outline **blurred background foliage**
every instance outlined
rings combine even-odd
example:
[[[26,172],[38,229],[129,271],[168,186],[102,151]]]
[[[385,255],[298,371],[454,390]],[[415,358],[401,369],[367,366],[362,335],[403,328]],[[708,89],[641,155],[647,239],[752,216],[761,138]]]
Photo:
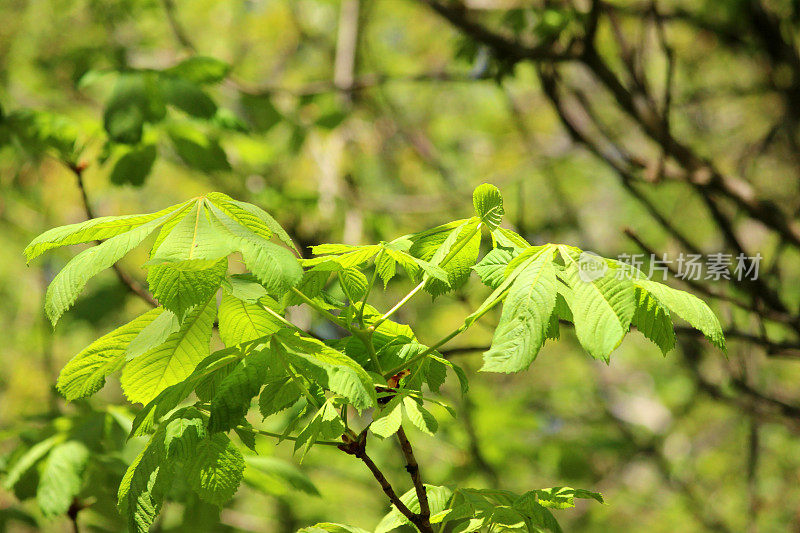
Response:
[[[308,246],[325,242],[365,243],[385,240],[469,215],[471,190],[484,181],[504,191],[508,223],[532,242],[565,242],[612,257],[623,253],[740,252],[763,255],[759,283],[704,280],[688,287],[672,277],[670,282],[710,301],[729,332],[729,358],[688,335],[666,360],[640,335],[621,345],[608,366],[582,354],[570,331],[546,348],[529,371],[516,375],[476,375],[481,352],[492,336],[490,319],[444,351],[472,372],[469,400],[449,382],[444,395],[459,411],[456,419],[437,411],[441,429],[436,439],[413,434],[427,483],[525,489],[568,484],[602,491],[609,505],[584,504],[562,517],[566,531],[793,531],[800,528],[800,395],[798,389],[800,270],[798,264],[800,59],[797,50],[799,3],[787,0],[683,1],[471,0],[465,4],[443,0],[107,0],[6,0],[0,3],[0,315],[4,335],[0,369],[0,466],[7,488],[0,491],[0,531],[68,531],[69,517],[47,517],[35,502],[36,482],[46,465],[9,484],[10,466],[39,443],[75,438],[91,451],[78,498],[70,505],[85,531],[120,531],[115,504],[118,479],[142,443],[123,439],[133,412],[113,383],[89,404],[65,405],[52,388],[60,366],[89,342],[144,309],[142,250],[94,282],[53,333],[42,311],[43,292],[52,276],[76,251],[64,249],[26,268],[21,251],[34,236],[48,228],[103,215],[149,212],[214,189],[259,205],[275,216],[308,255]],[[248,463],[247,485],[221,513],[198,502],[168,506],[157,531],[290,531],[325,519],[372,529],[388,507],[364,468],[336,450],[317,449],[298,467],[288,446],[262,441]],[[487,292],[474,282],[454,296],[418,299],[397,314],[399,320],[424,325],[417,333],[425,343],[450,332]],[[406,481],[392,441],[372,444],[399,487]],[[297,311],[292,320],[324,337],[336,334]],[[395,281],[382,303],[391,305],[410,288]]]

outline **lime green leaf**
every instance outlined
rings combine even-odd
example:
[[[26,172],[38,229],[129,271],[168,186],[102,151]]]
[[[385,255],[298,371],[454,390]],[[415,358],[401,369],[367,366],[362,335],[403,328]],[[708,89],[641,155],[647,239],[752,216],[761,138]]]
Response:
[[[62,369],[57,382],[57,388],[69,401],[90,396],[102,388],[105,382],[105,377],[121,367],[124,363],[127,349],[130,343],[150,324],[162,314],[163,309],[157,308],[147,312],[128,323],[99,338],[71,359]]]
[[[232,346],[260,338],[278,331],[283,326],[276,318],[263,309],[271,300],[267,297],[262,298],[264,303],[245,301],[228,294],[223,294],[222,300],[219,310],[219,323],[220,337],[227,346]],[[277,304],[272,302],[273,306]]]
[[[471,272],[471,268],[476,262],[480,247],[480,219],[475,218],[462,222],[453,228],[453,222],[409,237],[414,243],[410,249],[409,253],[414,256],[438,266],[447,272],[449,284],[435,279],[429,279],[425,286],[425,290],[434,296],[439,295],[458,288],[466,282]]]
[[[71,440],[54,447],[48,456],[42,472],[36,495],[37,504],[46,518],[66,514],[73,500],[81,490],[83,483],[83,473],[86,467],[90,453],[86,446],[79,441]]]
[[[559,249],[565,263],[565,277],[572,291],[567,302],[573,314],[576,335],[581,344],[593,357],[608,360],[609,355],[620,343],[628,330],[636,308],[633,283],[626,277],[617,278],[615,270],[610,268],[603,274],[596,278],[594,270],[581,277],[580,253],[574,249],[559,244]],[[592,258],[583,261],[592,261],[605,262],[602,258]]]
[[[100,217],[80,223],[72,224],[51,229],[38,236],[25,248],[24,253],[28,262],[48,250],[63,246],[107,239],[130,231],[147,223],[161,218],[171,214],[176,215],[188,206],[189,202],[175,205],[154,213],[117,216]]]
[[[324,387],[345,397],[358,409],[373,407],[376,403],[376,396],[372,380],[363,368],[345,354],[313,338],[301,337],[296,332],[283,329],[276,333],[273,338],[278,340],[281,346],[287,350],[292,357],[293,364],[299,365],[305,370]]]
[[[129,344],[126,350],[126,360],[130,360],[143,354],[164,343],[170,335],[180,329],[180,321],[176,315],[172,312],[159,307],[158,310],[164,311],[143,328]]]
[[[430,485],[426,484],[424,486],[428,500],[431,514],[435,515],[447,509],[450,500],[453,494],[451,490],[447,487]],[[393,505],[391,510],[381,521],[375,529],[375,533],[386,533],[410,522]],[[420,513],[420,504],[415,489],[412,488],[399,498],[413,513]]]
[[[421,405],[422,404],[415,399],[407,396],[403,398],[403,408],[406,415],[413,425],[423,432],[429,435],[433,435],[438,430],[438,423],[434,416]]]
[[[216,294],[227,272],[228,263],[227,258],[218,260],[196,259],[184,261],[150,264],[147,278],[151,292],[162,306],[176,314],[178,318],[182,319],[186,311],[195,306],[207,302],[210,297]]]
[[[539,489],[525,494],[535,495],[537,501],[542,505],[549,508],[563,509],[570,508],[575,506],[574,501],[575,498],[584,499],[593,499],[600,503],[604,503],[604,499],[600,493],[590,491],[583,489],[574,489],[570,487],[553,487],[555,488]]]
[[[505,270],[512,258],[512,254],[507,249],[501,248],[495,248],[483,257],[479,263],[472,267],[479,276],[484,284],[495,290],[505,279]]]
[[[272,216],[262,209],[255,205],[235,200],[221,193],[211,193],[206,197],[232,218],[247,228],[260,235],[274,234],[287,246],[296,252],[299,253],[294,243],[288,234]]]
[[[368,283],[366,276],[360,271],[354,268],[346,268],[341,270],[337,273],[340,282],[346,295],[353,301],[358,301],[362,298],[366,291]]]
[[[204,501],[218,505],[226,503],[235,493],[241,481],[245,465],[244,459],[239,451],[225,434],[215,434],[203,439],[196,448],[191,451],[191,458],[186,468],[186,478],[189,485]]]
[[[295,404],[300,398],[302,394],[300,389],[289,376],[266,382],[259,398],[259,410],[264,418],[281,411]]]
[[[255,302],[267,295],[266,289],[259,283],[255,279],[255,277],[249,274],[235,274],[228,277],[222,284],[224,291],[234,297],[249,302]]]
[[[481,371],[516,372],[527,368],[535,358],[544,342],[549,322],[556,300],[556,282],[555,269],[552,262],[552,249],[546,248],[529,260],[511,286],[505,301],[500,321],[496,329],[490,350],[484,353],[484,364]]]
[[[308,476],[291,463],[275,457],[249,455],[244,458],[246,467],[244,474],[244,482],[262,492],[276,496],[283,496],[294,490],[315,496],[319,495],[319,491]]]
[[[504,214],[503,202],[501,192],[493,185],[484,183],[476,188],[473,193],[473,204],[477,215],[488,228],[492,230],[498,227]]]
[[[369,427],[372,433],[382,438],[386,438],[396,433],[400,428],[402,420],[402,395],[396,395],[386,404],[382,406],[379,412],[373,414],[373,420]]]
[[[163,223],[166,217],[160,217],[144,224],[129,231],[113,237],[76,255],[55,277],[47,289],[45,300],[45,307],[46,313],[53,325],[57,323],[62,314],[73,304],[89,279],[105,269],[110,267],[132,249],[141,243],[155,228]]]
[[[183,321],[179,330],[171,335],[162,345],[130,361],[123,371],[121,381],[124,392],[132,403],[140,402],[146,404],[166,388],[183,380],[191,374],[197,364],[209,355],[209,346],[212,325],[216,312],[215,300],[211,299],[206,303],[191,310]]]
[[[636,310],[631,323],[647,338],[657,345],[665,356],[675,345],[676,339],[669,311],[663,306],[649,293],[636,286]]]
[[[145,265],[194,260],[217,260],[228,255],[236,249],[223,234],[221,234],[212,222],[205,201],[201,199],[194,204],[170,230],[167,234],[154,245],[152,259]]]
[[[661,304],[667,308],[673,313],[685,320],[692,326],[701,331],[712,344],[724,351],[726,350],[724,335],[720,322],[705,302],[693,295],[647,279],[635,279],[634,284],[648,292]]]
[[[253,398],[258,394],[267,377],[268,365],[267,354],[263,351],[259,351],[250,354],[240,361],[227,376],[223,378],[211,403],[208,429],[213,432],[227,431],[238,425],[249,409]]]

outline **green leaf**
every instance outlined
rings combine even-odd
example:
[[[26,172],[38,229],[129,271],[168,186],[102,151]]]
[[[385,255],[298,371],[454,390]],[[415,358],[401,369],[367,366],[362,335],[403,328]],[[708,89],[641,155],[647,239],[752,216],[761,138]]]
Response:
[[[229,294],[223,294],[221,304],[219,308],[219,323],[220,337],[227,346],[231,346],[257,339],[276,332],[283,326],[276,318],[263,309],[268,304],[277,305],[265,296],[261,302],[253,302],[239,299]]]
[[[80,223],[72,224],[51,229],[38,236],[25,248],[24,253],[28,262],[48,250],[63,246],[89,242],[95,240],[104,240],[128,232],[149,222],[160,219],[170,214],[177,216],[192,202],[184,202],[150,214],[100,217]]]
[[[348,399],[355,408],[360,409],[371,407],[376,404],[376,395],[373,382],[364,369],[345,354],[313,338],[302,337],[293,331],[284,329],[274,334],[273,341],[277,339],[280,346],[284,348],[291,357],[291,362],[301,367],[322,386]]]
[[[424,485],[428,499],[431,514],[432,516],[446,510],[453,493],[448,487],[430,485]],[[386,533],[410,522],[393,505],[391,510],[381,521],[375,529],[375,533]],[[412,488],[399,498],[413,513],[420,513],[420,504],[415,489]]]
[[[56,446],[62,442],[65,438],[64,434],[57,434],[36,443],[14,462],[10,469],[5,472],[5,478],[3,482],[3,487],[8,490],[13,490],[19,481],[46,455]]]
[[[144,122],[153,122],[161,120],[165,114],[165,107],[158,80],[157,74],[150,72],[127,72],[119,75],[111,96],[104,111],[104,127],[113,141],[128,144],[136,144],[141,140]]]
[[[701,331],[712,344],[725,352],[726,348],[724,336],[720,322],[705,302],[693,295],[647,279],[635,279],[633,283],[650,294],[661,304],[678,316],[685,320],[693,327]]]
[[[499,190],[493,185],[484,183],[476,188],[473,193],[473,204],[477,215],[490,230],[497,228],[502,220],[504,212],[502,196]]]
[[[299,252],[294,243],[288,234],[272,216],[262,209],[255,205],[234,200],[228,196],[221,193],[215,192],[207,194],[207,198],[229,216],[240,224],[249,229],[261,237],[268,238],[274,234],[287,246],[299,254]]]
[[[204,199],[200,198],[194,204],[170,230],[163,238],[158,239],[154,245],[151,260],[145,265],[194,260],[218,260],[235,251],[236,247],[227,239],[225,234],[220,232],[207,207]]]
[[[62,315],[75,301],[90,278],[94,276],[103,270],[110,267],[132,249],[138,245],[160,225],[166,220],[167,215],[150,221],[127,232],[114,236],[100,244],[85,250],[74,257],[55,277],[48,287],[45,298],[45,311],[54,326]]]
[[[48,456],[42,472],[36,495],[37,504],[46,518],[66,514],[73,500],[81,490],[83,483],[83,473],[87,465],[90,453],[86,446],[79,441],[71,440],[54,447]]]
[[[365,275],[360,270],[353,268],[346,268],[341,270],[337,273],[340,282],[346,295],[351,299],[351,302],[359,301],[365,293],[368,285],[368,281]]]
[[[434,296],[439,295],[458,288],[466,282],[475,263],[480,249],[480,219],[474,218],[463,222],[453,227],[454,222],[409,237],[413,243],[409,251],[410,254],[440,267],[448,273],[448,284],[436,279],[429,279],[425,286],[425,290]]]
[[[394,434],[400,429],[402,420],[402,409],[403,395],[395,395],[389,402],[382,406],[379,412],[373,414],[373,420],[369,427],[372,433],[382,438],[386,438]]]
[[[302,397],[302,392],[289,376],[267,382],[263,388],[259,400],[259,410],[264,418],[281,411],[295,404]]]
[[[647,338],[657,345],[665,356],[674,347],[676,342],[674,330],[668,310],[663,306],[651,294],[636,286],[636,310],[631,323]]]
[[[228,260],[224,258],[219,260],[195,259],[185,261],[150,264],[147,278],[151,293],[163,307],[175,313],[178,318],[182,319],[186,311],[195,306],[206,302],[218,291],[227,272]]]
[[[209,436],[201,441],[198,446],[191,451],[191,458],[185,470],[186,479],[190,487],[205,501],[218,505],[223,505],[234,495],[242,479],[245,463],[241,454],[225,434],[216,434]]]
[[[636,306],[633,283],[626,277],[618,278],[615,270],[610,268],[601,276],[594,279],[590,276],[581,277],[578,251],[560,244],[559,249],[565,264],[564,274],[567,282],[572,290],[567,301],[573,315],[576,335],[582,346],[595,358],[601,358],[607,361],[610,354],[621,342],[629,328]],[[602,259],[588,259],[592,261],[606,261]]]
[[[530,366],[544,342],[549,322],[556,300],[556,280],[555,269],[552,262],[552,249],[546,247],[537,255],[531,258],[513,282],[504,303],[501,317],[493,338],[490,350],[484,353],[484,364],[481,371],[508,372],[517,372]]]
[[[166,342],[150,351],[130,361],[123,371],[121,381],[123,389],[128,399],[133,403],[139,402],[146,404],[166,388],[183,380],[192,373],[197,364],[209,355],[209,346],[212,325],[216,314],[216,306],[213,298],[208,302],[193,309],[187,314],[178,331],[170,335]]]
[[[250,354],[240,361],[227,376],[223,378],[213,399],[210,408],[209,431],[214,432],[228,431],[240,423],[250,407],[253,397],[258,394],[267,377],[268,367],[268,358],[265,351],[258,351]]]
[[[319,496],[319,491],[308,476],[292,464],[284,460],[274,457],[250,455],[244,457],[246,468],[243,475],[245,483],[265,493],[276,496],[284,496],[292,490],[296,490],[310,495]]]
[[[575,506],[574,501],[575,498],[584,499],[593,499],[602,504],[604,501],[603,496],[599,493],[590,491],[583,489],[574,489],[570,487],[553,487],[555,488],[539,489],[525,494],[535,495],[537,501],[542,505],[549,508],[563,509],[570,508]]]
[[[479,276],[484,284],[495,290],[501,284],[505,278],[505,270],[512,258],[512,254],[507,249],[501,248],[495,248],[484,256],[479,263],[472,267]]]
[[[230,69],[230,65],[218,59],[205,56],[192,56],[176,65],[165,70],[164,73],[178,78],[182,78],[196,83],[203,84],[217,83],[223,81],[227,75]]]
[[[161,81],[161,86],[164,97],[167,103],[183,111],[191,116],[206,119],[212,118],[216,114],[217,106],[213,100],[207,95],[199,85],[186,79],[162,76]]]
[[[309,527],[300,529],[297,533],[369,533],[369,532],[360,528],[352,526],[326,522],[322,522]]]
[[[403,398],[403,408],[406,416],[413,425],[423,432],[431,436],[438,430],[438,423],[434,416],[421,405],[416,399],[407,396]]]
[[[123,185],[128,184],[137,187],[142,186],[145,180],[150,173],[156,158],[157,154],[155,145],[151,144],[146,144],[133,147],[121,156],[114,165],[109,178],[111,182],[117,185]]]
[[[255,277],[250,274],[233,274],[224,281],[222,286],[226,293],[236,298],[249,302],[255,302],[267,295],[266,289],[256,281]]]
[[[217,140],[204,134],[198,130],[187,127],[180,127],[173,125],[169,130],[169,136],[178,155],[188,166],[204,172],[225,171],[232,170],[226,154]]]
[[[166,494],[175,476],[174,471],[176,461],[185,461],[192,458],[198,445],[206,435],[202,418],[199,412],[191,408],[187,408],[178,411],[164,424],[158,430],[128,468],[120,484],[118,494],[118,503],[120,510],[127,520],[129,531],[139,533],[147,533],[159,512]]]
[[[62,369],[57,382],[57,389],[69,401],[91,396],[103,387],[106,376],[122,367],[129,344],[149,325],[162,314],[163,309],[157,308],[147,312],[128,323],[99,338],[71,359]]]
[[[295,256],[287,249],[270,242],[228,216],[215,206],[210,205],[215,218],[216,226],[223,234],[234,248],[240,250],[245,264],[271,294],[282,295],[299,283],[303,275],[303,271]]]
[[[164,311],[143,328],[127,346],[125,359],[130,360],[139,356],[164,343],[170,335],[180,329],[180,321],[176,315],[172,312],[159,307],[158,310]]]

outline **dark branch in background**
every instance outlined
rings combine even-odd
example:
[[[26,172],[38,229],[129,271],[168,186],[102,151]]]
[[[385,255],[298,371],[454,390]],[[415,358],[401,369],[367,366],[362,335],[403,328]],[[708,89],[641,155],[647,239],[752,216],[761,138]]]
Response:
[[[128,274],[122,270],[120,266],[115,263],[112,268],[118,279],[126,289],[143,300],[150,305],[154,307],[158,305],[157,301]],[[96,218],[90,205],[87,195],[83,179],[83,172],[86,168],[86,164],[68,164],[69,169],[73,172],[76,177],[78,187],[80,191],[85,212],[88,220]],[[99,245],[102,241],[94,241]]]

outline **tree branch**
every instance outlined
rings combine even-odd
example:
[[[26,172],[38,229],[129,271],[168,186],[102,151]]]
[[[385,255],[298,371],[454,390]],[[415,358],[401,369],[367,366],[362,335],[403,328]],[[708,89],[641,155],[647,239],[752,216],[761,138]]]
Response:
[[[420,504],[420,517],[426,526],[430,529],[430,519],[431,513],[426,490],[420,474],[419,466],[415,458],[412,446],[404,430],[401,426],[396,433],[399,441],[402,452],[406,460],[406,470],[411,478]]]

